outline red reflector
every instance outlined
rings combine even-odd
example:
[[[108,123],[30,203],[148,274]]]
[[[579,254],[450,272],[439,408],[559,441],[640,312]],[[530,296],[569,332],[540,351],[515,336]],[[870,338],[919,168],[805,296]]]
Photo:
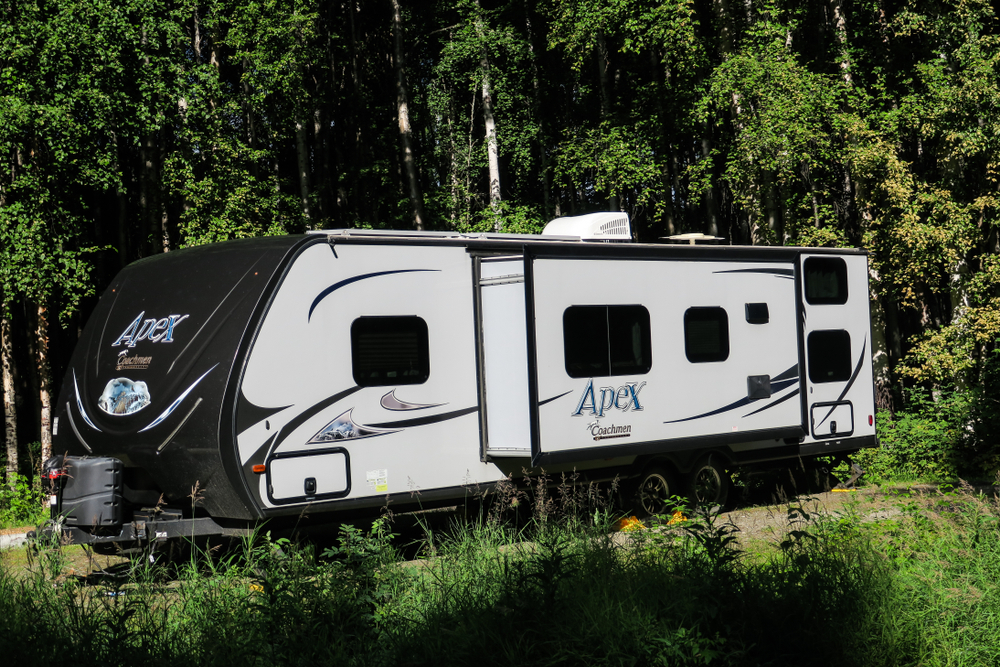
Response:
[[[873,416],[869,414],[868,419],[869,426],[872,426],[873,424]]]
[[[252,471],[257,474],[261,474],[265,472],[266,470],[266,466],[262,464],[257,464],[252,467]]]

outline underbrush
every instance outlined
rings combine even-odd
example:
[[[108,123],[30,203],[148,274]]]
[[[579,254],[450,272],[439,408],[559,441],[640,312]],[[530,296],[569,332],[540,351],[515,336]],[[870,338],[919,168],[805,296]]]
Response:
[[[557,497],[502,492],[482,518],[439,531],[425,530],[424,560],[401,562],[389,515],[364,528],[343,526],[334,545],[323,550],[261,535],[227,556],[198,554],[166,578],[163,569],[139,561],[123,580],[88,586],[62,572],[58,545],[35,553],[28,578],[0,570],[0,647],[10,664],[121,665],[820,665],[997,664],[1000,644],[1000,536],[997,504],[965,489],[950,495],[900,498],[900,512],[893,519],[870,523],[859,510],[821,518],[805,504],[788,505],[789,527],[766,547],[745,553],[735,527],[707,508],[645,522],[616,520],[586,493]],[[519,525],[507,515],[527,505],[534,511]]]
[[[19,474],[14,477],[14,483],[11,487],[6,483],[0,484],[0,529],[7,528],[41,524],[47,518],[47,514],[42,505],[42,492],[40,480],[36,477],[32,480]]]

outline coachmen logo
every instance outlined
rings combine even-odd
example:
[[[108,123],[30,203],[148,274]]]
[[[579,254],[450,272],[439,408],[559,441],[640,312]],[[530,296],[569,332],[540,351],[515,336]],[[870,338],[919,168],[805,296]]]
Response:
[[[607,410],[616,409],[625,412],[630,410],[639,411],[644,410],[637,397],[647,382],[637,383],[630,383],[617,387],[601,387],[595,391],[592,377],[588,382],[572,416],[580,416],[584,413],[602,418]]]
[[[614,438],[631,437],[631,424],[621,425],[614,425],[602,426],[597,420],[587,425],[587,429],[595,441]]]
[[[128,350],[123,350],[118,355],[118,360],[116,366],[116,371],[129,370],[144,370],[148,368],[153,356],[141,356],[135,355],[129,356]]]
[[[172,343],[174,327],[190,315],[170,315],[166,317],[143,319],[145,312],[143,311],[136,317],[111,346],[116,347],[123,343],[130,347],[134,347],[139,342],[146,340],[153,342]]]

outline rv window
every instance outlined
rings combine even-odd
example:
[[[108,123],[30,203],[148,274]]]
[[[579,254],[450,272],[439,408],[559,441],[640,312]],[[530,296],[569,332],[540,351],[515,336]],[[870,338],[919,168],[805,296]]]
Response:
[[[563,316],[565,367],[569,376],[575,378],[643,374],[648,372],[651,367],[651,337],[648,311],[642,306],[572,306],[566,309]]]
[[[725,361],[729,355],[728,317],[725,309],[718,307],[693,307],[686,311],[684,317],[685,352],[689,361],[693,363],[716,362]]]
[[[842,258],[810,257],[805,260],[804,265],[805,292],[807,303],[815,305],[834,305],[845,304],[848,299],[848,289],[846,264]]]
[[[414,316],[393,317],[362,317],[355,320],[351,328],[353,376],[359,386],[385,386],[424,383],[429,375],[428,333],[424,320]]]
[[[823,330],[810,333],[807,341],[809,378],[812,383],[823,383],[847,381],[850,377],[852,372],[850,334],[844,330]]]

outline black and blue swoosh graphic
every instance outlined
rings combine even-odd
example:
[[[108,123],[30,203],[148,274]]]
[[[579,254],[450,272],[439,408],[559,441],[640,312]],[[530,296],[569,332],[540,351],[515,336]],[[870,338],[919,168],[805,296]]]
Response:
[[[759,399],[752,399],[748,397],[744,397],[727,405],[701,414],[681,419],[662,422],[666,424],[686,422],[720,414],[746,406]],[[799,377],[798,365],[796,364],[773,378],[771,383],[772,394],[776,394],[789,387],[799,382]],[[798,392],[797,388],[795,392],[771,402],[766,406],[756,411],[743,416],[746,417],[778,404]]]
[[[408,270],[393,270],[376,272],[354,276],[338,282],[322,290],[314,299],[309,309],[307,320],[311,319],[312,314],[320,302],[335,291],[350,284],[367,279],[387,275],[404,273],[423,272],[439,272],[439,270],[431,269],[410,269]]]

